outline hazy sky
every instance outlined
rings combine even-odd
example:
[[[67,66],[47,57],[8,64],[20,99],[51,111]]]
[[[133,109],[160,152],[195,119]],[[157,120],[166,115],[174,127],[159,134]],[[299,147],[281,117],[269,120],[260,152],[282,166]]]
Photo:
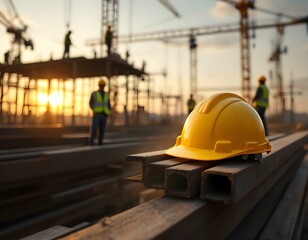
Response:
[[[85,40],[100,37],[101,0],[71,0],[72,9],[68,12],[67,7],[70,1],[62,0],[14,0],[15,5],[23,21],[29,26],[28,33],[34,42],[35,51],[24,51],[23,61],[28,62],[49,60],[51,54],[55,60],[63,56],[63,39],[66,31],[65,22],[70,19],[74,47],[71,52],[72,57],[81,56],[92,57],[92,48],[85,46]],[[213,0],[170,0],[180,14],[181,18],[176,18],[158,0],[119,0],[119,35],[127,34],[132,30],[132,34],[146,32],[230,23],[235,23],[239,21],[239,13],[232,7],[224,3]],[[188,39],[177,39],[167,45],[160,42],[146,42],[119,46],[119,54],[123,56],[127,47],[130,51],[132,60],[136,66],[141,66],[143,60],[147,61],[147,72],[152,73],[158,73],[166,69],[168,74],[167,82],[161,77],[155,78],[155,90],[177,95],[182,90],[186,98],[189,93],[189,56]],[[198,45],[198,86],[202,88],[222,86],[241,86],[239,33],[231,33],[200,37],[197,39]],[[296,85],[303,94],[295,99],[296,110],[300,112],[308,112],[308,42],[307,25],[303,24],[286,28],[282,46],[288,46],[288,53],[282,56],[283,73],[285,86],[288,86],[291,74],[296,81]],[[255,48],[251,48],[251,60],[252,86],[256,86],[258,76],[262,74],[268,76],[269,70],[273,69],[273,64],[268,61],[272,48],[272,42],[276,35],[276,29],[257,30],[255,41]],[[308,12],[308,0],[256,0],[256,6],[295,16],[306,16]],[[0,56],[10,48],[10,37],[3,26],[0,26]],[[250,10],[250,17],[257,22],[269,21],[274,23],[277,17]],[[0,0],[0,8],[3,13],[8,14],[4,0]],[[211,92],[204,91],[199,94],[203,97],[208,96]],[[273,94],[276,89],[271,89]]]

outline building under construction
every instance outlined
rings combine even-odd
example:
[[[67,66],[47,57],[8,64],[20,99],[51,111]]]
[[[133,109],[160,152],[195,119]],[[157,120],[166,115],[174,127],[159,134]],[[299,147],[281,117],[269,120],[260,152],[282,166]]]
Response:
[[[26,118],[38,116],[37,112],[39,107],[45,107],[39,105],[39,100],[38,89],[40,82],[45,81],[47,84],[46,92],[49,97],[53,89],[63,93],[63,104],[60,109],[56,109],[56,115],[59,119],[58,123],[64,123],[65,113],[70,112],[71,123],[75,126],[76,106],[76,99],[80,98],[85,104],[79,107],[86,109],[89,101],[89,95],[91,85],[93,91],[96,87],[98,78],[102,77],[106,77],[109,83],[108,86],[113,98],[113,104],[116,105],[118,87],[115,83],[117,77],[122,76],[126,77],[127,81],[125,86],[127,86],[125,99],[128,99],[129,89],[128,89],[130,78],[137,82],[146,77],[143,71],[135,68],[116,55],[103,58],[87,59],[82,57],[59,60],[53,60],[46,62],[23,64],[4,65],[0,66],[1,76],[1,103],[0,105],[2,122],[17,123],[27,121]],[[47,101],[45,106],[46,110],[46,114],[50,116],[45,119],[50,121],[51,112],[50,101]],[[51,86],[56,85],[56,90]],[[76,85],[78,81],[81,85]],[[66,86],[70,84],[70,89]],[[138,94],[138,85],[136,91]],[[20,115],[21,119],[17,120]],[[12,93],[15,93],[12,98]]]

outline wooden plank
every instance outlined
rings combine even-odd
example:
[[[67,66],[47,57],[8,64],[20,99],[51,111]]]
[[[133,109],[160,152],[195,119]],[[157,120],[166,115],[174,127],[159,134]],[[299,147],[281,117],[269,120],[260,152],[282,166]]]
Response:
[[[278,235],[280,240],[294,239],[298,239],[300,233],[300,229],[298,228],[301,215],[302,205],[304,204],[304,200],[307,181],[308,173],[308,154],[307,154],[302,165],[298,170],[294,178],[290,184],[287,190],[282,197],[279,203],[271,217],[260,235],[258,239],[260,240],[271,239],[275,239]]]
[[[283,188],[287,185],[289,178],[284,181],[277,181],[283,177],[285,172],[301,161],[298,155],[288,161],[265,180],[246,196],[233,205],[216,204],[196,199],[188,199],[174,198],[166,196],[147,202],[134,208],[109,218],[102,219],[99,223],[63,238],[63,240],[68,240],[105,239],[132,239],[136,240],[155,239],[226,239],[228,236],[245,217],[258,203],[276,184]]]
[[[37,152],[41,152],[46,151],[59,149],[68,148],[78,147],[81,145],[79,144],[69,144],[67,145],[63,145],[49,146],[37,147],[23,148],[19,148],[4,150],[0,150],[0,154],[1,158],[5,155],[9,155],[19,153]]]
[[[10,183],[54,175],[57,174],[62,174],[77,171],[113,164],[123,165],[125,155],[135,152],[151,149],[153,147],[145,142],[136,142],[132,143],[112,144],[92,147],[90,146],[82,147],[71,149],[67,149],[44,152],[40,158],[21,160],[23,161],[17,160],[4,162],[0,162],[0,184]]]
[[[145,186],[149,188],[160,189],[165,189],[165,172],[166,168],[172,167],[186,162],[191,161],[188,159],[178,158],[175,158],[171,159],[154,162],[155,163],[149,163],[146,165],[145,172]]]
[[[246,195],[266,178],[271,175],[274,171],[286,162],[307,140],[307,131],[295,133],[279,140],[274,141],[271,143],[272,147],[272,152],[268,155],[263,154],[262,164],[255,161],[245,161],[243,160],[230,162],[205,170],[202,175],[201,192],[200,199],[228,204],[233,204],[237,202]]]
[[[254,208],[241,222],[232,232],[228,237],[227,240],[250,239],[258,239],[259,234],[267,223],[271,216],[274,210],[279,203],[281,198],[285,191],[287,186],[292,180],[297,173],[299,167],[302,169],[303,165],[302,161],[296,161],[296,164],[293,164],[278,181],[279,183],[274,186],[262,199]],[[301,151],[300,153],[296,153],[299,157],[300,160],[305,156],[305,152]],[[267,238],[270,239],[277,239],[275,238]]]
[[[165,191],[163,190],[149,189],[145,189],[145,190],[140,192],[139,195],[139,204],[141,204],[151,200],[162,196],[165,195]]]
[[[126,181],[132,182],[143,183],[143,176],[144,175],[141,174],[137,175],[125,178]]]
[[[61,236],[74,230],[74,229],[69,228],[64,226],[59,225],[55,225],[57,226],[54,226],[45,230],[39,232],[30,236],[20,239],[22,240],[51,240]]]
[[[41,179],[35,184],[25,186],[25,191],[23,188],[11,189],[1,192],[0,211],[2,213],[0,216],[0,224],[8,225],[41,213],[53,210],[64,204],[68,204],[88,198],[96,194],[106,191],[105,189],[111,188],[116,183],[121,182],[123,176],[122,172],[112,168],[104,169],[99,169],[95,169],[86,171],[82,171],[77,174],[67,174],[60,176],[52,177],[49,179]]]
[[[56,224],[61,224],[86,215],[92,212],[103,208],[109,204],[111,200],[109,196],[110,192],[98,195],[79,202],[55,209],[56,210],[41,215],[37,215],[31,218],[28,218],[27,221],[18,222],[0,230],[0,239],[18,239],[29,235],[41,230],[52,226]]]

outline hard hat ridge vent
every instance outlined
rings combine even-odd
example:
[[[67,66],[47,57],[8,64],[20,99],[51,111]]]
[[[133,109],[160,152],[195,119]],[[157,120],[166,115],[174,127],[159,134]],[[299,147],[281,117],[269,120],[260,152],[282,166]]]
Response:
[[[223,100],[229,98],[234,98],[238,100],[242,100],[246,102],[246,100],[239,96],[235,94],[231,93],[219,93],[221,94],[216,94],[209,98],[208,98],[201,103],[199,107],[198,112],[203,114],[208,113],[219,103]]]

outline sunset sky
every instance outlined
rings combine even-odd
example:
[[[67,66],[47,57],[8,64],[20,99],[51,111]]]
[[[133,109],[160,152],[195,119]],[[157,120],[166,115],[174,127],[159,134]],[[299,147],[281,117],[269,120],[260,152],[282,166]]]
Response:
[[[21,19],[29,26],[27,33],[33,40],[35,47],[34,51],[24,51],[22,58],[23,62],[32,62],[49,60],[51,56],[55,59],[61,58],[63,53],[63,40],[66,30],[66,22],[70,20],[72,35],[73,47],[71,53],[71,57],[84,56],[89,58],[93,56],[93,49],[84,45],[87,39],[100,37],[101,0],[52,0],[13,0]],[[119,35],[126,35],[132,30],[132,34],[156,31],[222,24],[235,23],[239,21],[239,14],[237,10],[228,4],[213,0],[170,0],[182,17],[177,18],[157,0],[119,0]],[[150,42],[126,44],[120,45],[118,51],[120,55],[124,57],[126,49],[130,49],[131,59],[136,67],[141,67],[143,59],[147,62],[147,73],[160,73],[166,69],[168,76],[166,83],[161,76],[155,77],[155,91],[171,94],[178,94],[182,91],[186,99],[189,94],[189,56],[188,39],[175,39],[167,45],[160,42]],[[209,36],[198,37],[197,41],[198,45],[198,87],[203,89],[217,87],[229,86],[233,87],[241,86],[239,33],[229,33]],[[288,47],[288,53],[282,56],[282,63],[285,88],[289,85],[291,74],[295,82],[295,87],[303,93],[295,98],[296,111],[308,113],[308,27],[304,24],[286,27],[282,45]],[[268,76],[273,64],[267,61],[273,48],[272,43],[276,35],[276,29],[269,29],[265,30],[258,30],[254,42],[256,48],[251,48],[252,87],[256,88],[258,76],[262,74]],[[308,12],[308,0],[256,0],[256,6],[298,17],[306,16]],[[0,37],[1,45],[0,52],[3,62],[3,55],[10,47],[10,36],[6,32],[5,26],[0,25]],[[274,16],[255,11],[250,11],[251,18],[258,22],[274,22],[278,19]],[[0,0],[0,9],[4,14],[8,14],[5,1]],[[199,93],[200,99],[208,96],[214,92],[204,91]],[[66,10],[70,1],[72,7],[70,11]],[[274,111],[273,106],[269,111]]]

